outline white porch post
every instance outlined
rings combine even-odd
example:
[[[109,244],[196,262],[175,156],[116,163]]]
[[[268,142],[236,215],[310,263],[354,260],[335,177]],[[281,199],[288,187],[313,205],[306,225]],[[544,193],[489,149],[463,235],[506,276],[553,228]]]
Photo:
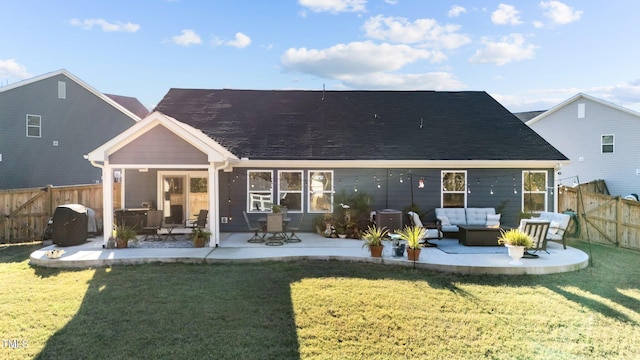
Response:
[[[218,176],[215,164],[211,162],[208,168],[208,173],[209,179],[208,183],[209,205],[209,223],[211,227],[212,238],[210,239],[209,246],[214,247],[218,246],[220,241],[219,216],[218,186]]]
[[[113,173],[112,168],[106,160],[102,169],[103,193],[103,246],[106,247],[109,238],[112,234],[114,218],[113,217]]]

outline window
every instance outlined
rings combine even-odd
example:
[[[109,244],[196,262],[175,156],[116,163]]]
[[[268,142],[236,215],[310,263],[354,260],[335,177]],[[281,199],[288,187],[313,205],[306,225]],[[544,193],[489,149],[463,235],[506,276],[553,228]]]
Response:
[[[447,208],[462,207],[466,207],[466,171],[442,171],[441,175],[442,187],[442,207]]]
[[[264,171],[248,170],[248,212],[261,212],[268,211],[273,203],[273,171]]]
[[[333,204],[333,172],[326,170],[318,170],[316,171],[309,171],[309,199],[308,212],[323,213],[332,212]]]
[[[522,202],[523,200],[522,208],[524,213],[530,213],[546,211],[547,205],[547,171],[523,171],[522,175],[523,183]]]
[[[303,208],[302,203],[303,175],[303,171],[278,171],[278,191],[279,205],[287,207],[288,211],[300,212]]]
[[[578,113],[577,117],[580,119],[585,118],[586,112],[585,103],[579,103],[578,106]]]
[[[41,137],[41,116],[39,115],[33,115],[27,114],[26,117],[26,136],[29,137],[37,137],[37,138]]]
[[[614,135],[602,135],[601,140],[601,145],[602,153],[614,153]]]

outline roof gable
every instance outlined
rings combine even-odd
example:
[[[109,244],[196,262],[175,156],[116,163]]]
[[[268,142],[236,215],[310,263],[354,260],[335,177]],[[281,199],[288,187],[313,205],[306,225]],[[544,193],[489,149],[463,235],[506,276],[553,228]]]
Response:
[[[599,104],[631,115],[640,118],[640,113],[636,112],[632,110],[594,97],[583,93],[579,93],[564,101],[552,108],[547,111],[542,113],[526,122],[527,125],[530,126],[564,108],[581,99],[584,99],[595,102]]]
[[[116,101],[105,95],[66,70],[62,69],[28,79],[5,86],[0,88],[0,93],[9,91],[20,87],[25,86],[60,75],[62,75],[73,81],[77,84],[123,113],[135,121],[140,121],[141,118],[133,112],[121,105]]]
[[[198,150],[207,155],[207,160],[211,162],[231,160],[237,160],[237,157],[198,130],[186,124],[181,123],[174,119],[159,112],[154,112],[145,118],[106,143],[89,153],[87,157],[89,161],[102,162],[106,161],[109,157],[133,142],[137,139],[142,138],[149,132],[158,126],[163,126],[178,137]]]
[[[567,158],[485,92],[385,91],[280,91],[238,90],[171,89],[155,109],[199,129],[238,156],[258,160],[546,160],[561,161]]]

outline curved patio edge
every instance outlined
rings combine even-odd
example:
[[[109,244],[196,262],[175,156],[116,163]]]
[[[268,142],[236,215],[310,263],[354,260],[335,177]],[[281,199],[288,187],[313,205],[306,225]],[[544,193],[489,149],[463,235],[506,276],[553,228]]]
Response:
[[[575,271],[589,267],[589,257],[585,252],[571,247],[564,249],[558,244],[550,244],[549,254],[543,253],[536,259],[523,259],[523,265],[518,266],[510,265],[511,258],[504,254],[449,254],[436,248],[424,248],[419,261],[409,261],[404,257],[391,257],[391,250],[386,248],[382,258],[374,258],[361,246],[362,242],[355,240],[340,240],[334,243],[325,239],[315,242],[310,240],[303,244],[289,244],[278,247],[267,247],[263,245],[247,245],[244,239],[241,243],[223,242],[220,247],[190,248],[149,248],[103,249],[101,240],[97,239],[81,245],[61,248],[53,245],[34,251],[30,256],[30,265],[54,268],[85,268],[163,263],[203,264],[307,260],[359,262],[398,266],[469,275],[540,275]],[[66,251],[60,259],[49,259],[46,255],[46,251],[57,248]]]

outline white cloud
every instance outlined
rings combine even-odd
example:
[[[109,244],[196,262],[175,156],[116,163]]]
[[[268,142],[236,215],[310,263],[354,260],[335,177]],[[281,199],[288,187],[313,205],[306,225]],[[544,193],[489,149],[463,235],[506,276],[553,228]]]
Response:
[[[575,10],[569,6],[559,1],[542,1],[539,5],[542,9],[546,10],[544,14],[551,22],[552,24],[559,25],[564,25],[579,20],[583,12]]]
[[[498,9],[493,12],[491,18],[493,23],[497,25],[517,25],[522,23],[519,16],[519,11],[512,5],[504,4],[500,3]]]
[[[395,71],[408,64],[424,59],[430,59],[434,54],[428,50],[412,48],[406,45],[376,44],[369,41],[364,42],[354,42],[346,44],[339,44],[326,49],[289,48],[280,59],[284,68],[290,71],[305,73],[321,77],[341,79],[346,77],[376,73]]]
[[[448,13],[448,17],[452,18],[453,17],[459,17],[462,13],[466,13],[467,12],[466,8],[463,7],[458,5],[453,5],[450,9]]]
[[[124,23],[119,22],[111,23],[103,19],[88,19],[80,20],[75,18],[70,20],[70,24],[75,26],[79,26],[85,29],[89,30],[96,26],[101,28],[105,32],[128,32],[132,33],[136,32],[140,29],[140,25],[131,23],[132,22]]]
[[[307,8],[314,12],[329,12],[333,13],[350,12],[363,12],[366,10],[366,6],[367,0],[298,0],[298,3],[302,6]]]
[[[496,65],[501,66],[513,61],[523,60],[533,58],[535,54],[536,46],[530,44],[526,44],[524,36],[520,34],[515,33],[504,37],[498,41],[493,41],[488,38],[483,38],[482,41],[484,47],[476,51],[469,61],[474,64],[492,63]]]
[[[397,4],[399,0],[385,0],[385,3],[392,5],[396,5]]]
[[[178,45],[185,46],[196,45],[202,43],[200,36],[192,30],[188,29],[183,29],[181,35],[173,36],[171,41]]]
[[[409,22],[406,18],[398,17],[386,17],[380,15],[367,19],[364,25],[364,29],[367,37],[379,40],[388,41],[396,43],[415,44],[420,44],[432,48],[456,49],[472,41],[467,35],[458,33],[460,26],[456,25],[440,25],[436,20],[430,19],[418,19],[413,22]]]
[[[0,79],[8,79],[22,80],[33,76],[27,71],[25,66],[18,63],[14,59],[10,59],[4,60],[0,59]]]
[[[385,73],[380,72],[363,75],[344,76],[340,79],[342,83],[351,88],[359,89],[411,90],[427,90],[448,91],[461,90],[467,88],[466,85],[454,77],[451,73],[443,72],[434,72],[419,74],[407,74]]]
[[[238,48],[244,48],[250,45],[251,43],[251,38],[248,36],[240,32],[239,32],[235,34],[235,39],[230,41],[226,42],[227,45]]]

